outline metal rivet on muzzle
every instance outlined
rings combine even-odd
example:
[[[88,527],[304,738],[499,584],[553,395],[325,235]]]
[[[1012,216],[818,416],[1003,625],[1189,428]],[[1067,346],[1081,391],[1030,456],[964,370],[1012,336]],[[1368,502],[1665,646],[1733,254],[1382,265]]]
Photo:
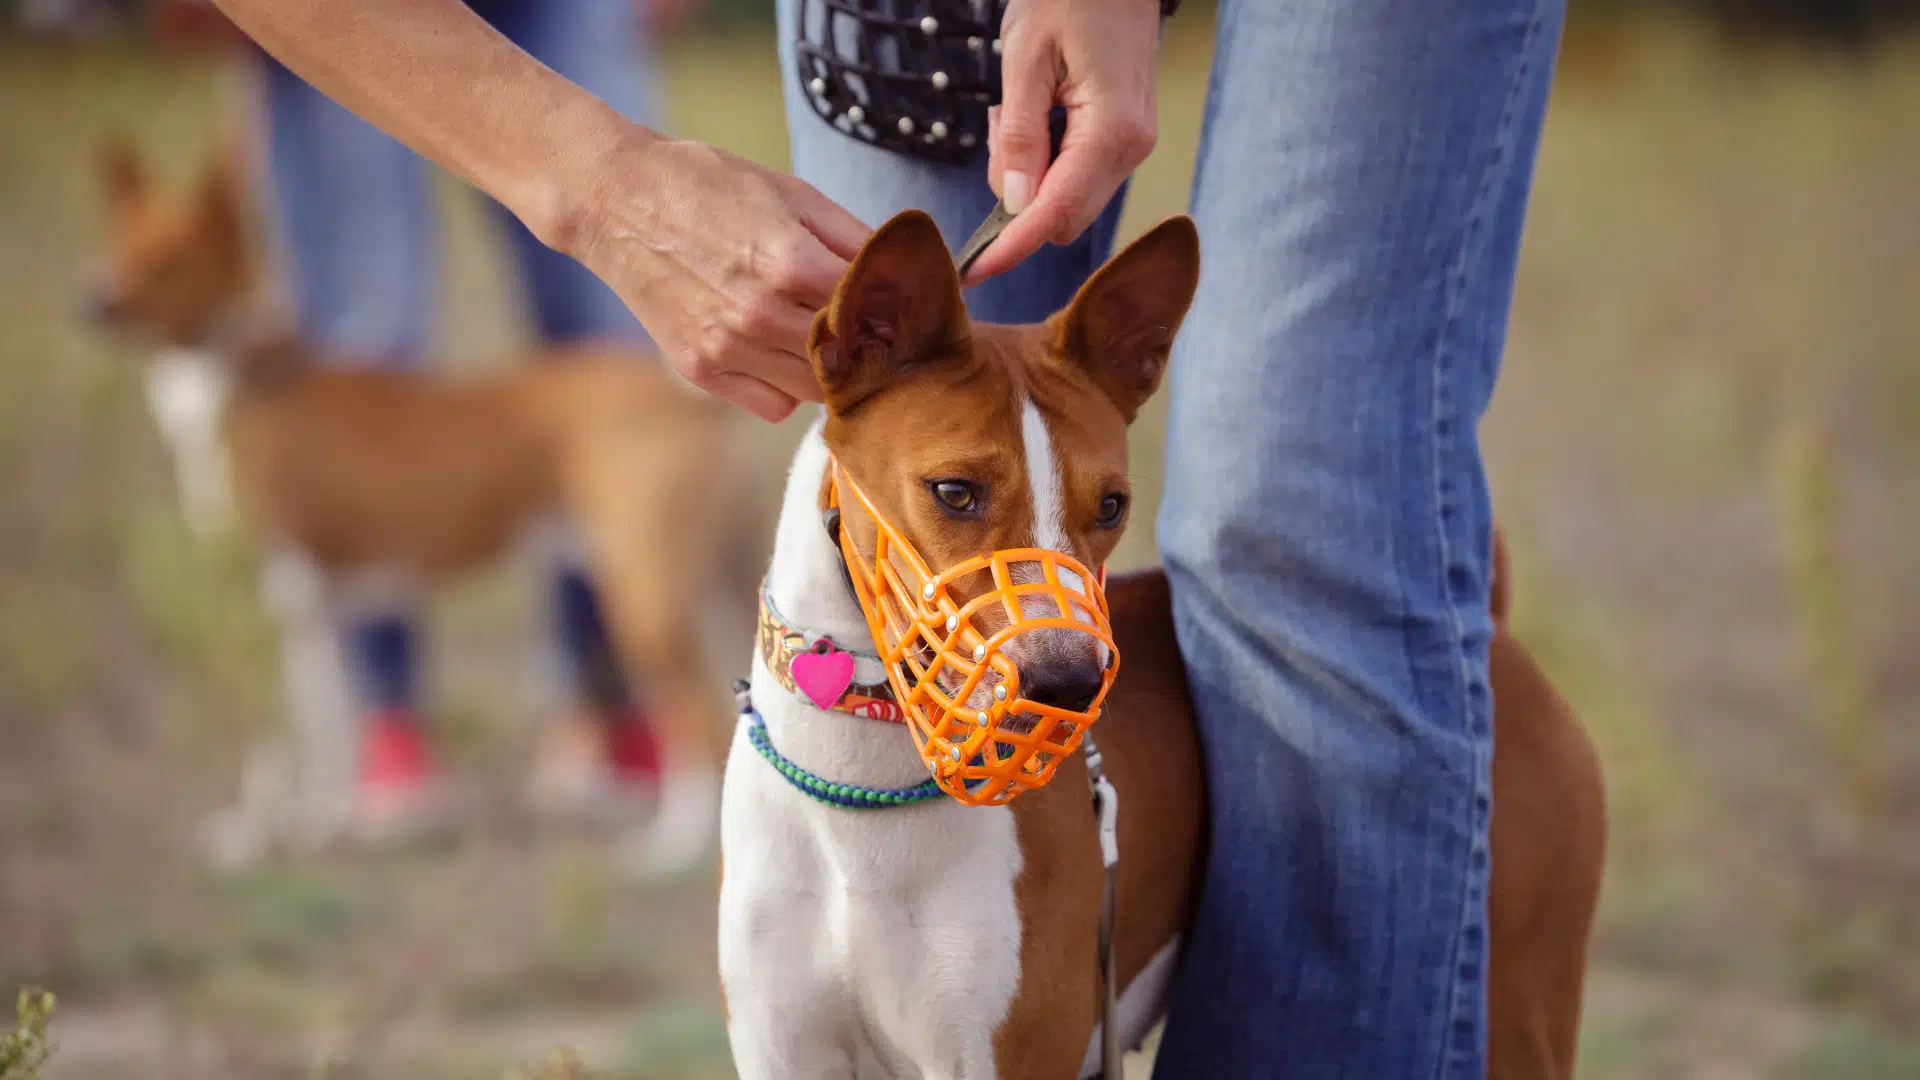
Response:
[[[956,616],[949,616],[945,623],[945,627],[948,633],[952,633],[957,630],[958,621]]]
[[[979,711],[976,716],[976,720],[979,725],[984,727],[990,724],[990,714],[986,711]]]
[[[923,18],[920,22],[920,28],[923,33],[930,35],[935,34],[939,28],[939,24],[937,19],[930,15]]]
[[[923,586],[922,595],[924,600],[930,602],[934,601],[936,594],[936,587],[934,583],[930,582]]]
[[[985,659],[986,653],[986,647],[983,643],[976,646],[973,652],[973,660],[977,663],[981,662]]]
[[[823,78],[815,77],[809,82],[809,88],[814,96],[819,97],[826,95],[827,85]]]
[[[957,763],[962,760],[962,750],[960,746],[955,745],[950,748],[949,756],[951,760]]]
[[[1004,702],[1007,698],[1008,692],[1004,684],[995,685],[994,692],[994,696],[997,701]]]
[[[914,131],[915,126],[913,120],[909,117],[902,116],[899,120],[897,125],[898,129],[902,134],[911,135]]]
[[[864,121],[865,113],[862,107],[858,105],[853,105],[848,108],[845,114],[851,123],[858,124]]]
[[[977,36],[970,36],[967,40],[967,45],[969,49],[975,52],[981,51],[985,45],[984,39]]]

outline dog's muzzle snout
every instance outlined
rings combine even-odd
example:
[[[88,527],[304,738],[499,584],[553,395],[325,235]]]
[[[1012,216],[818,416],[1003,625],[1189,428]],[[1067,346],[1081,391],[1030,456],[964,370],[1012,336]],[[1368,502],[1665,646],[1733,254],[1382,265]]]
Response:
[[[1085,712],[1090,708],[1105,684],[1104,671],[1099,664],[1089,659],[1061,662],[1042,662],[1023,675],[1024,696],[1033,703],[1071,712]]]
[[[845,497],[875,523],[874,551],[859,551],[847,530],[836,530],[849,579],[889,673],[889,679],[917,747],[941,789],[968,805],[998,805],[1051,780],[1058,763],[1077,748],[1087,727],[1096,721],[1119,666],[1104,596],[1104,578],[1061,551],[1033,548],[999,550],[956,563],[937,574],[834,463],[827,495],[830,514],[839,512]]]

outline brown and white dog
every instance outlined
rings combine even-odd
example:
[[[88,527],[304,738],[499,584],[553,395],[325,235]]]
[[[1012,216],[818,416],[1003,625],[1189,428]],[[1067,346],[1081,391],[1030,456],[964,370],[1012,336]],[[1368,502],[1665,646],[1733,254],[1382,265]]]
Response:
[[[657,358],[623,346],[556,348],[530,362],[472,377],[448,378],[318,365],[308,348],[253,311],[256,265],[236,163],[230,153],[214,163],[196,192],[177,198],[155,190],[133,150],[112,147],[102,161],[111,217],[106,252],[90,288],[90,305],[102,321],[145,338],[155,349],[145,369],[150,406],[173,455],[184,511],[197,528],[219,529],[232,509],[242,511],[269,550],[264,592],[284,621],[289,700],[298,744],[291,755],[260,759],[240,812],[220,818],[210,838],[223,858],[247,858],[284,828],[325,833],[338,828],[352,786],[354,717],[347,705],[334,631],[336,613],[386,592],[430,588],[488,562],[564,518],[583,544],[624,660],[643,680],[663,737],[666,769],[654,816],[632,855],[647,870],[670,871],[706,853],[714,836],[720,743],[729,717],[722,676],[705,647],[715,611],[750,611],[756,517],[731,410],[676,383]],[[260,804],[290,771],[302,797],[293,806]]]
[[[736,1063],[743,1080],[798,1077],[1067,1078],[1096,1075],[1100,1066],[1098,922],[1104,869],[1083,754],[1069,755],[1051,783],[1002,806],[973,807],[945,798],[885,809],[847,809],[807,796],[756,742],[755,729],[790,767],[841,785],[898,790],[928,779],[920,753],[899,726],[821,707],[793,692],[792,651],[826,638],[856,654],[855,685],[884,695],[870,630],[823,516],[830,461],[856,480],[879,514],[909,539],[934,573],[995,550],[1050,547],[1096,567],[1112,553],[1125,517],[1128,424],[1158,384],[1198,279],[1198,236],[1186,217],[1165,222],[1110,261],[1065,310],[1041,326],[970,324],[943,238],[926,216],[908,211],[872,236],[814,326],[812,361],[827,407],[794,458],[765,589],[769,622],[793,644],[757,654],[748,693],[764,725],[740,724],[723,783],[719,960]],[[1579,721],[1506,630],[1503,552],[1491,670],[1497,714],[1491,917],[1490,1058],[1494,1078],[1567,1077],[1571,1072],[1585,960],[1604,847],[1601,776]],[[1094,735],[1119,798],[1116,949],[1121,1043],[1134,1047],[1158,1019],[1200,878],[1207,806],[1188,687],[1175,642],[1166,580],[1158,570],[1115,577],[1106,588],[1121,665]],[[1006,647],[1023,686],[1061,679],[1059,650]],[[875,524],[850,510],[838,522],[862,553],[873,551]]]

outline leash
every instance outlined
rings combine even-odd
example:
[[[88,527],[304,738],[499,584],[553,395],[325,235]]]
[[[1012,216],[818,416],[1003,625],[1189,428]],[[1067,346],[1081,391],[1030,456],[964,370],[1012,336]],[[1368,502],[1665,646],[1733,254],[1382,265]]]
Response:
[[[1082,738],[1090,782],[1092,806],[1097,821],[1104,873],[1098,929],[1099,962],[1101,973],[1101,1045],[1100,1076],[1105,1080],[1121,1080],[1123,1052],[1117,1018],[1117,961],[1114,937],[1117,903],[1116,872],[1119,859],[1117,840],[1118,793],[1105,774],[1103,756],[1089,731]]]

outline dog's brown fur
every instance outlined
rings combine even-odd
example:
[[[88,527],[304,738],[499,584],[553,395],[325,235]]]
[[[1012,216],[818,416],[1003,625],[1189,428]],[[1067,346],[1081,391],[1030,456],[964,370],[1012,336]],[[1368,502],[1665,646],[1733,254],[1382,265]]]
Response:
[[[688,764],[717,770],[720,740],[729,722],[722,673],[709,665],[701,646],[703,621],[717,606],[749,611],[761,511],[731,445],[727,408],[676,385],[658,358],[617,344],[556,347],[497,373],[456,379],[326,366],[303,344],[277,329],[246,324],[256,272],[233,154],[218,159],[193,197],[178,200],[155,191],[135,153],[118,145],[102,161],[111,224],[94,303],[109,320],[172,346],[219,345],[234,389],[225,422],[238,502],[270,545],[298,551],[328,574],[388,568],[433,585],[497,558],[545,515],[564,514],[583,534],[625,661],[644,676],[674,755]]]
[[[1041,326],[1001,327],[968,322],[941,238],[929,219],[911,212],[894,219],[869,241],[815,325],[811,352],[829,407],[827,444],[936,571],[986,551],[1035,543],[1021,450],[1020,393],[1036,402],[1054,426],[1071,554],[1092,566],[1105,561],[1119,534],[1090,520],[1103,492],[1125,491],[1125,425],[1157,385],[1197,276],[1197,237],[1184,218],[1162,225],[1110,262],[1063,313]],[[1582,725],[1506,626],[1511,590],[1504,540],[1496,534],[1491,675],[1496,727],[1490,918],[1489,1074],[1497,1080],[1560,1080],[1571,1075],[1588,943],[1604,851],[1602,778]],[[1205,801],[1190,695],[1174,635],[1167,581],[1156,570],[1116,577],[1107,589],[1122,665],[1096,733],[1121,799],[1117,942],[1120,983],[1127,984],[1190,919],[1202,862]],[[1097,1020],[1095,936],[1101,873],[1084,763],[1078,754],[1061,766],[1053,783],[1012,803],[1025,866],[1016,888],[1022,921],[1020,990],[994,1042],[999,1076],[1011,1078],[1073,1076]],[[960,476],[993,493],[980,513],[955,518],[925,497],[929,479]],[[861,550],[872,550],[873,523],[850,514],[846,524]]]

